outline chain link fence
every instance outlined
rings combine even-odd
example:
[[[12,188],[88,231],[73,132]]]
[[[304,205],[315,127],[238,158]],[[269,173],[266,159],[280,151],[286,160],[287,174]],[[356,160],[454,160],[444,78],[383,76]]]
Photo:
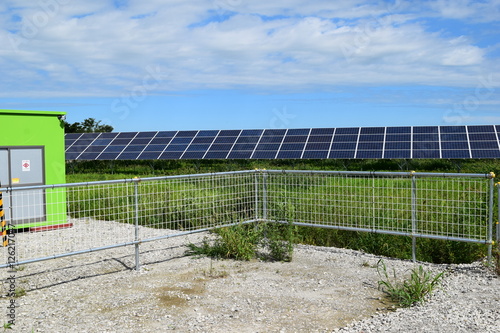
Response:
[[[3,209],[9,212],[6,224],[8,245],[3,247],[3,267],[124,246],[135,246],[137,269],[139,265],[139,248],[142,243],[204,231],[240,223],[267,222],[288,223],[303,226],[392,234],[415,238],[420,237],[489,244],[490,256],[493,237],[494,189],[494,174],[468,174],[400,172],[297,171],[252,170],[243,171],[161,177],[26,187],[0,188],[4,197],[15,198],[16,207],[4,205]],[[20,229],[15,226],[26,225],[15,213],[33,210],[43,212],[45,221],[51,221],[50,225],[43,225]],[[46,200],[30,201],[30,192],[43,191]]]

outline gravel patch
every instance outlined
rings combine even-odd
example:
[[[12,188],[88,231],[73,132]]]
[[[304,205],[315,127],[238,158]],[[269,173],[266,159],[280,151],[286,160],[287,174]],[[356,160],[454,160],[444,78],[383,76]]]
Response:
[[[16,286],[25,290],[27,294],[16,299],[16,323],[13,332],[296,332],[497,332],[500,325],[500,279],[480,262],[467,265],[439,265],[419,263],[434,272],[446,271],[441,287],[426,304],[396,310],[377,287],[378,275],[375,267],[380,257],[351,250],[297,245],[292,262],[276,262],[217,260],[184,256],[186,243],[199,243],[207,234],[195,234],[141,244],[141,270],[134,271],[134,247],[125,247],[24,265],[22,269],[15,273]],[[398,276],[405,276],[414,266],[413,262],[383,258],[389,270],[394,269]],[[0,300],[0,318],[6,323],[10,298],[3,296]],[[2,295],[6,295],[8,284],[2,283]],[[7,269],[2,269],[3,281],[8,277]]]

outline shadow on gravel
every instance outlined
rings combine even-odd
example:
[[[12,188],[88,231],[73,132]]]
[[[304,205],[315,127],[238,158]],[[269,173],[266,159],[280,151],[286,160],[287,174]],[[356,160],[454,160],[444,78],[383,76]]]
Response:
[[[62,258],[49,260],[57,265],[49,265],[56,268],[45,269],[43,262],[27,264],[23,270],[17,272],[16,277],[17,281],[28,281],[31,283],[24,283],[26,292],[41,290],[70,283],[78,280],[87,279],[114,274],[126,271],[135,272],[135,255],[127,254],[129,255],[121,255],[109,256],[108,258],[97,260],[90,258],[91,262],[81,263],[81,258],[68,257],[63,259]],[[168,262],[185,256],[184,252],[174,251],[187,248],[183,245],[178,245],[164,248],[144,250],[140,252],[140,262],[141,266],[150,265]],[[69,263],[66,261],[75,261],[78,260],[78,264]],[[167,254],[169,252],[175,252],[175,255]],[[84,254],[75,256],[79,257],[90,254]],[[60,261],[60,266],[56,263],[56,261]],[[163,255],[157,255],[163,252],[166,253]]]

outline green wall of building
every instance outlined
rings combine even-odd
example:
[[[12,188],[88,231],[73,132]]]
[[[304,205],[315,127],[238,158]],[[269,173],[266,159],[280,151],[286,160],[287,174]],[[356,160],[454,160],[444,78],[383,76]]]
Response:
[[[58,117],[65,116],[65,112],[28,111],[6,110],[0,110],[0,146],[45,146],[45,178],[46,184],[52,184],[65,183],[65,155],[64,132],[64,126],[62,121]]]
[[[65,183],[65,158],[64,125],[61,119],[66,113],[63,112],[30,111],[10,110],[0,110],[0,147],[35,146],[44,146],[44,179],[46,185]],[[23,228],[37,226],[67,223],[66,210],[66,195],[64,189],[49,189],[45,191],[46,213],[46,221],[15,225],[18,228]]]

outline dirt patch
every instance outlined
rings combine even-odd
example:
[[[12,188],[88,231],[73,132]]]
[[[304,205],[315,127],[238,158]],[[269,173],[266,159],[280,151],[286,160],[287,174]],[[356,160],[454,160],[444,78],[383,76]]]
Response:
[[[302,246],[296,248],[292,262],[231,261],[215,261],[208,258],[184,257],[185,247],[169,242],[158,242],[141,248],[141,271],[135,271],[131,247],[31,264],[17,274],[17,281],[27,291],[27,295],[18,299],[16,330],[22,332],[30,331],[39,332],[155,332],[174,330],[181,332],[330,332],[353,321],[369,317],[378,312],[383,312],[392,305],[385,302],[382,294],[377,288],[378,275],[374,267],[379,258],[353,251]],[[9,300],[3,297],[1,306],[6,305]],[[176,240],[186,245],[190,240]]]

